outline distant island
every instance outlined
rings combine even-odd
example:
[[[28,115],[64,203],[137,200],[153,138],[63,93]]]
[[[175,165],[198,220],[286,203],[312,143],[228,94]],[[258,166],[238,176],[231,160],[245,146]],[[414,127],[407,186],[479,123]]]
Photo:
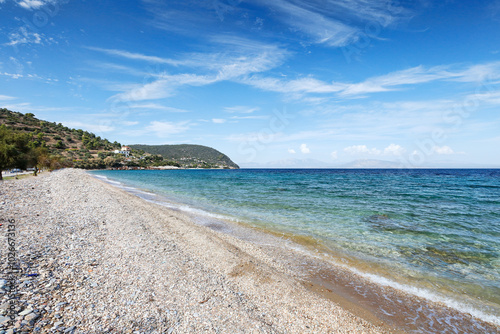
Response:
[[[202,168],[235,169],[240,167],[224,154],[212,148],[199,145],[134,145],[126,146],[116,141],[112,142],[93,133],[79,129],[68,128],[60,123],[44,121],[37,118],[31,113],[22,114],[1,107],[0,112],[0,170],[15,168],[20,168],[24,169],[29,167],[52,170],[65,167],[70,167],[86,169],[152,169],[175,168]]]

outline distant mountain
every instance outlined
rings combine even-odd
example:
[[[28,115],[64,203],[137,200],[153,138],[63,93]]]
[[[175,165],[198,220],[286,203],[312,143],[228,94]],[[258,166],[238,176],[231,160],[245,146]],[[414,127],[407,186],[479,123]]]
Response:
[[[182,144],[180,145],[144,145],[137,144],[133,145],[128,145],[133,149],[146,152],[155,155],[160,155],[167,160],[174,161],[185,167],[221,168],[226,168],[237,169],[240,167],[232,161],[228,156],[210,147],[199,145]]]

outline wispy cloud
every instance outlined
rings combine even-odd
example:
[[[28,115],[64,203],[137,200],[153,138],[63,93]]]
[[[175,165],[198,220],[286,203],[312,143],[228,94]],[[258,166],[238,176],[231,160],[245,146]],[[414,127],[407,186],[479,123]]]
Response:
[[[333,96],[346,97],[357,97],[375,93],[394,91],[420,84],[428,83],[440,80],[476,83],[483,80],[495,80],[500,79],[500,62],[490,62],[492,63],[481,64],[465,67],[458,65],[448,65],[429,67],[419,66],[403,70],[393,72],[383,75],[370,78],[358,83],[338,82],[326,82],[311,77],[288,80],[266,77],[255,75],[241,79],[240,82],[265,90],[290,94],[297,93],[300,98],[305,94],[333,94]]]
[[[177,113],[183,113],[190,112],[190,111],[183,109],[175,108],[161,105],[153,103],[146,103],[144,104],[131,104],[130,103],[129,108],[134,109],[155,110]]]
[[[54,1],[50,1],[32,0],[24,0],[20,1],[16,1],[18,5],[26,9],[30,10],[37,9],[41,7],[47,3],[51,3]]]
[[[173,95],[178,87],[185,85],[194,86],[201,86],[213,83],[217,81],[214,77],[201,76],[193,74],[182,74],[180,75],[164,76],[163,78],[146,84],[139,84],[125,92],[114,95],[109,100],[126,102],[127,101],[139,101],[161,99],[169,97]]]
[[[41,44],[44,38],[43,34],[35,32],[28,31],[27,27],[22,27],[17,30],[10,33],[9,36],[9,42],[4,44],[8,46],[16,46],[22,44]]]
[[[185,59],[177,60],[171,62],[191,69],[185,73],[171,75],[166,72],[158,73],[154,79],[155,81],[144,84],[139,84],[127,90],[112,97],[113,100],[136,101],[160,99],[172,96],[180,86],[202,86],[221,81],[233,80],[252,74],[266,71],[282,63],[287,52],[274,45],[270,45],[238,37],[226,36],[226,38],[213,38],[214,43],[220,46],[224,52],[205,54],[193,54],[185,55]],[[162,59],[156,57],[136,54],[118,50],[112,50],[113,54],[143,60],[147,62],[154,61],[161,61]],[[103,49],[96,49],[103,52]]]
[[[135,60],[144,61],[152,63],[165,64],[174,65],[178,65],[182,63],[182,62],[166,58],[157,57],[157,56],[146,55],[138,53],[135,53],[123,50],[113,49],[100,48],[100,47],[87,46],[86,48],[90,50],[96,51],[110,55]]]
[[[145,131],[154,133],[157,137],[162,138],[168,137],[172,135],[182,133],[188,130],[191,126],[190,121],[174,122],[151,121],[149,126],[145,127]]]
[[[277,92],[290,94],[291,93],[297,93],[301,94],[310,93],[319,93],[323,94],[328,93],[336,93],[345,90],[348,85],[343,83],[327,83],[310,77],[291,80],[287,80],[265,77],[255,75],[253,76],[244,78],[240,80],[243,83],[264,90]]]
[[[252,11],[236,3],[228,5],[220,1],[213,1],[203,2],[186,0],[174,7],[162,1],[154,0],[142,0],[153,17],[151,24],[158,28],[190,35],[196,35],[202,28],[204,32],[209,32],[217,29],[218,24],[222,21],[236,30],[241,29],[243,21],[246,29],[253,29],[255,21],[272,20],[281,22],[282,26],[263,26],[267,34],[282,37],[285,30],[307,43],[316,43],[334,47],[340,47],[356,41],[365,31],[366,25],[381,27],[387,27],[399,21],[404,17],[409,17],[410,12],[402,7],[394,6],[393,1],[379,0],[368,1],[362,0],[321,1],[317,0],[277,0],[271,1],[259,0],[253,1],[251,5],[263,7],[259,14],[265,17],[254,17],[256,11]],[[226,11],[238,11],[245,20],[223,15]]]
[[[24,113],[29,112],[42,112],[63,111],[74,111],[79,109],[80,108],[66,107],[55,107],[39,106],[35,106],[28,102],[24,102],[20,103],[17,103],[8,105],[4,105],[3,107],[11,110]]]
[[[332,46],[343,46],[355,40],[357,33],[357,29],[332,18],[330,18],[315,11],[307,8],[309,4],[305,3],[301,6],[290,1],[280,0],[273,0],[275,1],[265,3],[272,6],[282,13],[278,16],[283,19],[286,24],[297,29],[311,37],[315,43],[323,43]]]
[[[15,97],[3,95],[0,95],[0,101],[11,100],[16,99]]]
[[[115,127],[102,123],[87,123],[76,121],[63,121],[62,124],[68,127],[73,128],[82,129],[95,133],[111,132],[115,130]]]
[[[231,116],[231,119],[239,120],[260,119],[269,119],[270,117],[271,116],[263,115],[255,115],[253,116]]]
[[[261,109],[258,107],[240,106],[236,106],[232,107],[227,107],[223,110],[229,113],[236,113],[247,114],[252,113]]]
[[[216,124],[222,124],[226,122],[228,120],[224,119],[218,119],[214,118],[213,120],[212,118],[212,122]]]
[[[87,49],[122,58],[136,60],[154,64],[163,64],[177,67],[200,68],[214,72],[223,78],[264,71],[274,67],[282,63],[287,56],[289,52],[276,45],[263,43],[258,41],[231,35],[222,35],[213,37],[208,40],[219,52],[194,52],[181,54],[177,59],[165,58],[152,55],[148,55],[115,49],[109,49],[91,46],[86,46]],[[167,69],[159,70],[157,74],[165,73]]]
[[[389,1],[377,0],[373,1],[357,0],[330,1],[310,0],[301,1],[291,0],[283,0],[267,1],[259,0],[261,4],[267,7],[271,7],[277,12],[276,16],[292,30],[306,35],[311,42],[336,47],[344,46],[350,43],[356,42],[361,34],[366,34],[365,30],[367,26],[382,28],[386,27],[399,21],[403,18],[409,16],[410,12],[404,8],[395,6]]]

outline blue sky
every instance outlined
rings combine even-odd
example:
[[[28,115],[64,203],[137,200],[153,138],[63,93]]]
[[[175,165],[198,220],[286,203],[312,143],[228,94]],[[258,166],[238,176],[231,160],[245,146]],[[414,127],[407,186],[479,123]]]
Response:
[[[25,113],[32,112],[39,118],[87,130],[124,144],[165,144],[188,143],[208,145],[225,153],[242,165],[289,159],[315,159],[335,166],[358,159],[374,159],[400,162],[409,167],[416,166],[479,164],[500,166],[500,0],[466,1],[290,0],[128,1],[0,0],[0,106]]]

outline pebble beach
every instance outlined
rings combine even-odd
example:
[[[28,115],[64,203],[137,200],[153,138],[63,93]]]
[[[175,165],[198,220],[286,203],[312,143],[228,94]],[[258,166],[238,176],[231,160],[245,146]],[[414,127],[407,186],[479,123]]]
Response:
[[[195,223],[183,213],[143,200],[97,179],[80,170],[66,169],[20,180],[3,181],[0,185],[0,212],[2,220],[0,243],[2,274],[0,278],[0,333],[383,333],[389,330],[381,324],[366,321],[304,286],[279,259],[252,243]],[[7,220],[15,221],[15,253],[20,272],[8,277],[7,248]],[[12,289],[19,297],[12,301]]]

